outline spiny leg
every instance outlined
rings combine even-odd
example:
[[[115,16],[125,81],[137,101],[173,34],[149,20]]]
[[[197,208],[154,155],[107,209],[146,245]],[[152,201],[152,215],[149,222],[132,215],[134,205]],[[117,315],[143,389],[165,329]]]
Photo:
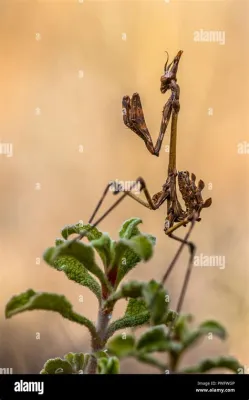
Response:
[[[163,190],[152,197],[149,192],[146,184],[143,178],[139,177],[131,186],[129,190],[123,193],[120,198],[113,203],[113,205],[108,208],[101,217],[98,218],[94,223],[87,231],[85,230],[72,241],[74,242],[80,240],[86,235],[86,233],[95,227],[120,204],[125,197],[129,196],[140,204],[152,210],[155,210],[159,208],[167,198],[169,194],[168,192]],[[111,184],[109,183],[106,187],[89,221],[91,223],[96,214],[103,202],[107,194]],[[145,196],[147,201],[147,203],[132,192],[133,188],[139,183],[140,185],[140,191],[144,191]],[[121,192],[117,190],[112,193],[117,194]]]
[[[113,187],[113,193],[116,194],[120,192],[120,187],[121,185],[117,182],[112,182],[108,183],[102,195],[93,212],[87,224],[91,224],[98,211],[103,203],[103,202],[107,195],[109,190]],[[130,193],[126,194],[131,197],[132,197],[141,204],[149,208],[153,208],[153,205],[151,201],[150,196],[144,181],[143,180],[143,184],[146,197],[147,199],[147,195],[149,200],[147,205],[147,203],[146,203],[141,199]],[[139,182],[141,182],[142,178],[138,178]]]
[[[188,245],[188,239],[192,231],[197,217],[195,216],[194,215],[191,221],[191,225],[189,229],[184,238],[185,239],[176,239],[177,240],[181,242],[181,244],[175,255],[165,273],[162,279],[161,284],[164,285],[168,278],[171,272],[179,258],[183,249],[185,245]],[[174,239],[175,239],[171,232],[169,233],[168,234],[166,230],[166,234]]]
[[[102,204],[104,200],[107,195],[108,191],[109,191],[112,184],[113,183],[108,183],[101,197],[92,214],[88,222],[88,224],[92,224],[91,223],[95,216]]]
[[[184,239],[178,237],[171,233],[170,237],[175,240],[181,242],[183,245],[187,245],[189,248],[190,254],[186,273],[184,279],[183,285],[182,288],[177,305],[176,310],[177,313],[180,313],[186,293],[192,270],[194,256],[196,251],[196,247],[193,242],[188,241]]]
[[[183,240],[179,238],[181,243],[181,244],[166,271],[161,281],[161,287],[163,287],[169,277],[169,276],[172,271],[182,252],[185,245],[189,245],[190,242],[188,240],[191,233],[193,229],[197,216],[195,215],[194,215],[191,221],[191,225],[189,229],[184,238]],[[185,276],[184,283],[184,293],[183,293],[185,296],[186,289],[188,282],[189,276],[189,272],[186,280],[187,273]],[[180,296],[180,298],[178,302],[177,309],[178,310],[181,308],[183,300],[182,298],[182,294],[183,290],[182,289]],[[169,336],[173,327],[175,320],[174,320],[170,323],[169,327],[168,336]],[[159,288],[154,295],[151,302],[153,305],[153,303],[156,299],[157,294],[159,290]],[[168,231],[165,232],[169,237],[173,234],[168,234]],[[175,236],[171,238],[175,239]],[[179,313],[179,310],[175,312]],[[192,259],[191,257],[191,261],[192,263]],[[189,262],[188,265],[189,267]]]
[[[194,227],[196,221],[198,220],[199,214],[197,211],[193,216],[193,218],[187,222],[191,222],[191,226],[183,239],[176,236],[172,233],[169,233],[168,236],[177,241],[181,243],[181,244],[175,255],[166,272],[161,282],[162,285],[164,285],[168,278],[182,251],[185,245],[189,246],[190,255],[187,267],[187,271],[186,271],[182,288],[180,294],[176,309],[177,316],[181,311],[182,307],[185,297],[192,270],[193,265],[193,261],[196,249],[196,247],[192,241],[191,243],[188,239]],[[170,323],[168,333],[168,337],[170,337],[173,327],[174,327],[175,319]]]

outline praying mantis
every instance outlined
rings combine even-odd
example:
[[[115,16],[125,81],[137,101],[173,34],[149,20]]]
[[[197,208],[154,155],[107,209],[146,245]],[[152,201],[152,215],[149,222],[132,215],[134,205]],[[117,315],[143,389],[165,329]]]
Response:
[[[202,191],[206,185],[201,179],[196,185],[196,176],[186,171],[177,171],[176,163],[177,122],[180,109],[180,88],[177,82],[177,75],[179,63],[183,52],[181,49],[172,61],[168,66],[169,56],[167,52],[167,60],[164,67],[164,72],[160,79],[161,85],[160,90],[164,95],[168,90],[172,93],[163,108],[161,124],[158,138],[154,147],[151,136],[146,124],[144,114],[140,97],[138,93],[134,93],[131,98],[128,96],[123,96],[122,105],[123,121],[126,127],[130,129],[143,140],[149,152],[158,157],[162,144],[170,120],[171,118],[171,126],[169,156],[167,178],[160,191],[152,196],[150,194],[145,181],[142,177],[139,177],[131,187],[123,193],[105,213],[92,224],[95,217],[111,187],[113,183],[108,183],[88,223],[95,227],[122,202],[123,199],[128,196],[150,210],[158,210],[162,204],[167,200],[167,214],[164,225],[164,231],[167,236],[180,242],[181,244],[162,279],[164,285],[180,255],[184,245],[188,245],[190,252],[190,256],[179,300],[175,311],[179,313],[182,307],[188,284],[192,268],[195,251],[195,245],[189,241],[189,237],[196,221],[201,221],[200,214],[203,208],[211,207],[212,201],[211,197],[204,201],[202,197]],[[188,231],[183,239],[175,235],[174,232],[181,227],[185,227],[189,224],[190,226]],[[143,191],[146,200],[142,199],[131,191],[136,184],[140,184],[140,191]],[[185,206],[185,211],[178,199],[177,192],[177,181]],[[116,195],[123,191],[117,184],[112,192]],[[85,236],[85,232],[83,232],[73,240],[80,240]]]

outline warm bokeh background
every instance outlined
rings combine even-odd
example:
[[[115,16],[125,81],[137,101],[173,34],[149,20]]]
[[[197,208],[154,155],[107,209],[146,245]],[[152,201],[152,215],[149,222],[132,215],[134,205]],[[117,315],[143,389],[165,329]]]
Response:
[[[42,260],[40,266],[35,263],[46,248],[52,245],[64,225],[88,219],[106,183],[111,179],[134,180],[140,175],[144,177],[152,193],[158,192],[166,179],[168,154],[163,148],[159,158],[150,156],[140,138],[123,126],[121,111],[121,96],[137,91],[141,95],[148,126],[155,141],[160,127],[161,110],[166,99],[159,90],[166,49],[173,58],[179,49],[185,50],[179,68],[178,80],[181,88],[181,110],[179,120],[178,155],[177,168],[192,171],[206,182],[205,197],[213,197],[213,206],[203,212],[203,220],[196,227],[192,237],[198,247],[197,254],[226,255],[226,268],[195,268],[183,310],[195,314],[197,322],[207,318],[219,319],[228,329],[230,334],[226,343],[206,340],[185,359],[185,363],[197,361],[202,355],[227,354],[237,356],[243,364],[249,365],[248,333],[249,329],[248,260],[248,180],[249,154],[238,155],[237,144],[249,140],[248,107],[248,21],[249,9],[247,1],[85,1],[81,4],[76,1],[9,1],[0,3],[0,114],[1,142],[13,143],[13,158],[8,158],[2,154],[0,158],[1,169],[0,186],[1,198],[0,221],[1,282],[0,299],[0,367],[12,367],[16,373],[38,372],[46,359],[62,355],[69,351],[87,351],[89,344],[88,331],[49,312],[24,313],[9,320],[4,319],[4,306],[11,296],[30,288],[65,294],[73,304],[75,309],[94,319],[97,304],[93,295],[46,265]],[[178,245],[163,234],[166,205],[156,212],[150,211],[129,199],[99,226],[115,237],[122,221],[136,215],[143,219],[142,230],[157,235],[158,241],[153,260],[140,266],[130,274],[130,278],[161,278]],[[199,29],[225,31],[225,45],[193,41],[193,32]],[[168,284],[174,306],[182,283],[187,254],[186,250]],[[123,365],[123,372],[157,372],[128,360]],[[121,314],[126,304],[121,303],[114,314],[114,319]],[[83,305],[78,301],[79,295],[85,296]],[[163,147],[170,142],[167,134]],[[213,108],[213,115],[208,115],[208,108]],[[41,334],[41,340],[36,340],[36,332]],[[40,190],[36,190],[36,183],[40,184]],[[107,205],[114,199],[110,196]],[[121,39],[125,32],[126,40]]]

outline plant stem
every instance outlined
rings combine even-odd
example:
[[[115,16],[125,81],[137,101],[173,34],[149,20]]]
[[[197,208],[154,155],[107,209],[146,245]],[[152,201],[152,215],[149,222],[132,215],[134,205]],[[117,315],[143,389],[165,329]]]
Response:
[[[169,367],[170,373],[176,373],[177,368],[179,361],[179,357],[172,353],[170,353],[169,356]]]
[[[97,338],[96,340],[92,340],[92,353],[99,351],[104,350],[105,343],[106,341],[105,339],[108,326],[110,320],[111,312],[111,311],[107,313],[106,311],[101,308],[98,313],[98,318],[96,326],[97,334]],[[96,374],[97,370],[97,359],[93,356],[91,356],[87,365],[85,372],[87,374]]]
[[[107,312],[101,309],[100,308],[98,315],[97,328],[96,326],[97,332],[97,333],[102,343],[106,335],[107,329],[109,324],[111,313],[111,311]]]
[[[97,366],[97,359],[95,357],[91,356],[89,359],[87,366],[85,370],[85,374],[96,374]]]

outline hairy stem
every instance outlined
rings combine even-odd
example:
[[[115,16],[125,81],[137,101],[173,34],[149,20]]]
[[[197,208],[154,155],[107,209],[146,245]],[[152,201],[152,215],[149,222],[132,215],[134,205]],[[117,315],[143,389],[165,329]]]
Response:
[[[97,336],[97,338],[92,340],[92,353],[103,350],[106,342],[106,337],[107,329],[109,324],[111,313],[111,311],[107,312],[101,308],[100,307],[98,314],[98,318],[96,326]],[[97,358],[92,355],[89,359],[85,372],[87,374],[96,374],[97,372]]]
[[[169,369],[170,373],[176,373],[179,361],[179,357],[177,356],[175,355],[177,354],[170,353],[169,356]]]

